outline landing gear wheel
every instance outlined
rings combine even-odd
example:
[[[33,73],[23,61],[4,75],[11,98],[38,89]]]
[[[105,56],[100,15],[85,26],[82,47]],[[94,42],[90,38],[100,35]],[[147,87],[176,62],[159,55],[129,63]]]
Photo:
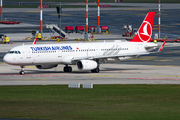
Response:
[[[21,71],[19,73],[20,75],[24,75],[25,74],[24,69],[26,67],[22,66],[19,66],[21,67]]]
[[[64,68],[64,72],[72,72],[72,67],[70,66],[65,66]]]
[[[100,69],[98,68],[91,70],[92,73],[99,73]]]
[[[19,71],[21,72],[18,74],[23,75],[26,73],[24,71]]]
[[[72,67],[69,66],[68,68],[68,72],[72,72]]]

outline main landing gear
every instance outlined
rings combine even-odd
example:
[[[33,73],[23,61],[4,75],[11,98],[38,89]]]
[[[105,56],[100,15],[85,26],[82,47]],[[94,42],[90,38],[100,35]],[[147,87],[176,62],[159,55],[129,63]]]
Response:
[[[20,75],[24,75],[25,74],[24,69],[26,67],[22,66],[19,66],[21,67],[21,71],[19,73]]]
[[[98,64],[97,68],[96,68],[90,71],[93,73],[99,73],[100,69],[99,70],[100,63],[99,65],[99,60],[97,59],[96,61]]]
[[[63,72],[72,72],[72,67],[67,65],[66,65],[63,70],[65,71]],[[96,69],[91,70],[92,73],[99,73],[100,70],[98,66]]]
[[[96,69],[91,70],[92,73],[99,73],[100,70],[98,66]]]
[[[72,67],[67,65],[64,67],[64,72],[72,72]]]

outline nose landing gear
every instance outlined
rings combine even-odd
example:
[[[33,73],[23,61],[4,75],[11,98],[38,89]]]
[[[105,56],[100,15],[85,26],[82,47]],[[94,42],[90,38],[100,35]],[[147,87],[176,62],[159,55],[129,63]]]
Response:
[[[19,66],[21,67],[21,71],[19,73],[20,75],[24,75],[25,74],[24,69],[26,67],[22,66]]]

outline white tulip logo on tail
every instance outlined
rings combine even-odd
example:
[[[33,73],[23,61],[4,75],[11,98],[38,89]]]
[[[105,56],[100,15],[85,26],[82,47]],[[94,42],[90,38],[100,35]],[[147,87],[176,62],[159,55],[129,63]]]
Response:
[[[151,24],[147,21],[144,21],[142,24],[141,28],[139,29],[138,34],[139,37],[142,42],[148,42],[151,38],[152,32],[152,28]]]
[[[147,25],[149,24],[145,24],[143,28],[143,32],[145,33],[140,33],[147,36],[150,36],[147,31]]]

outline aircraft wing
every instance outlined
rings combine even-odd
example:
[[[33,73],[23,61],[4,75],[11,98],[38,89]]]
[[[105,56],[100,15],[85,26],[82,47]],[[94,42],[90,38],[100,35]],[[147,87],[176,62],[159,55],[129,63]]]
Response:
[[[123,57],[131,57],[132,56],[145,55],[150,53],[133,53],[135,54],[129,53],[130,54],[126,53],[128,54],[122,54],[112,55],[108,55],[94,56],[80,57],[74,57],[72,60],[74,61],[86,59],[97,59],[110,58]]]
[[[146,48],[151,48],[159,46],[156,44],[150,44],[152,45],[143,46]]]

